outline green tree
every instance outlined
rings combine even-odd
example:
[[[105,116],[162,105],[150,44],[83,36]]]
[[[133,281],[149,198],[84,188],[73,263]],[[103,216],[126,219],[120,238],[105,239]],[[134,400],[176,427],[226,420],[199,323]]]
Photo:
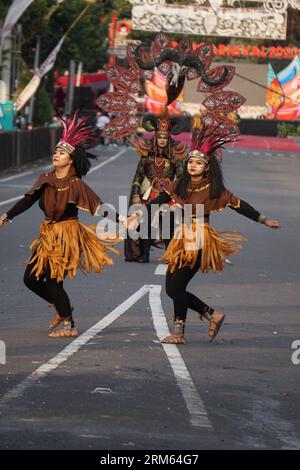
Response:
[[[49,122],[53,113],[51,102],[48,94],[43,85],[38,89],[38,90],[35,96],[34,106],[33,119],[33,125],[43,125],[47,122]]]
[[[23,26],[24,40],[22,51],[23,57],[30,68],[33,64],[36,41],[36,36],[40,34],[41,40],[41,44],[40,63],[44,60],[66,32],[76,18],[87,4],[81,0],[68,0],[59,6],[48,20],[48,14],[53,4],[53,0],[35,0],[24,14],[21,20]],[[90,72],[95,71],[101,67],[106,60],[105,52],[107,48],[106,39],[108,32],[104,30],[101,18],[104,13],[104,3],[100,0],[89,6],[88,11],[71,31],[65,39],[62,49],[57,57],[56,66],[63,70],[68,69],[70,60],[82,61],[84,70]]]

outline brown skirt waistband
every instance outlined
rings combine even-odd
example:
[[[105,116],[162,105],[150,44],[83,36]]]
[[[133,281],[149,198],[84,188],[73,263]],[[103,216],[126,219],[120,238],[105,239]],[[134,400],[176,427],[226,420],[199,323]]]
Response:
[[[55,220],[52,219],[48,217],[45,217],[45,222],[54,224],[55,223],[63,222],[66,221],[75,220],[79,220],[77,216],[75,217],[66,217],[61,219]]]

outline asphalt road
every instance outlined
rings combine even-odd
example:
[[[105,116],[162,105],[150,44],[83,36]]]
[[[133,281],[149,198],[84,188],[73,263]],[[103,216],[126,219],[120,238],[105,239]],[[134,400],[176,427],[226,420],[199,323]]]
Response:
[[[161,345],[157,338],[166,332],[166,321],[172,317],[172,304],[164,292],[164,273],[156,258],[162,253],[158,250],[152,251],[150,264],[125,263],[122,256],[115,256],[115,266],[107,268],[103,274],[86,276],[80,273],[75,280],[65,282],[75,309],[75,317],[81,336],[75,340],[47,338],[47,326],[52,314],[45,303],[25,288],[22,279],[29,243],[36,237],[42,214],[37,205],[0,230],[0,339],[6,343],[6,364],[0,364],[0,449],[118,449],[122,450],[153,449],[300,449],[300,394],[299,385],[300,365],[293,364],[291,355],[300,360],[300,353],[292,349],[292,343],[298,340],[300,349],[299,309],[300,271],[299,246],[300,211],[299,198],[300,159],[269,152],[248,152],[233,149],[224,156],[224,174],[227,187],[271,218],[277,218],[282,224],[282,230],[272,231],[228,209],[212,216],[212,226],[239,230],[249,238],[242,253],[232,258],[233,264],[220,274],[198,274],[191,283],[190,289],[201,296],[206,302],[226,313],[226,322],[213,344],[207,342],[207,323],[199,321],[194,312],[189,312],[185,346]],[[120,147],[99,149],[98,167],[85,180],[105,201],[117,204],[119,194],[128,195],[137,159],[132,149]],[[0,175],[0,212],[8,211],[15,199],[29,187],[47,162],[43,162],[40,167],[30,167],[18,172]],[[91,217],[82,213],[82,221],[95,223]]]

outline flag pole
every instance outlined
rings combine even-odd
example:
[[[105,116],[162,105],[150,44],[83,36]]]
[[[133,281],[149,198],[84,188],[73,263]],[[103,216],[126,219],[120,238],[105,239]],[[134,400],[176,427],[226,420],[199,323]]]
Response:
[[[85,7],[74,21],[68,29],[66,33],[65,32],[64,37],[66,37],[79,21],[84,15],[90,7],[91,6],[90,4]]]

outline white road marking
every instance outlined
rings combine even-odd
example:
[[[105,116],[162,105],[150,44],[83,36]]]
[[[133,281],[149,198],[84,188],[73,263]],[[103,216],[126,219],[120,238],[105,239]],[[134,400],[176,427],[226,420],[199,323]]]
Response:
[[[19,188],[25,189],[29,189],[30,187],[30,185],[26,184],[7,183],[6,183],[0,183],[0,188],[3,189],[21,189]]]
[[[128,150],[127,148],[123,149],[116,154],[92,168],[91,169],[88,174],[88,175],[118,158]],[[16,201],[22,198],[23,194],[13,198],[0,202],[0,206],[2,206]],[[30,174],[34,172],[27,172],[17,176],[18,177],[24,176],[26,174]],[[8,180],[7,178],[1,180],[0,183]],[[8,177],[11,179],[14,177]],[[46,166],[44,169],[47,168]]]
[[[19,173],[21,174],[14,175],[4,178],[0,179],[0,183],[8,181],[19,178],[23,177],[30,174],[33,174],[33,171],[26,171],[28,172]]]
[[[54,370],[80,350],[80,348],[90,341],[94,337],[110,325],[145,295],[149,290],[147,286],[143,286],[115,309],[73,341],[59,353],[48,361],[49,362],[43,364],[16,386],[5,394],[0,400],[0,407],[6,405],[11,401],[22,396],[25,390],[37,383],[42,378]],[[49,338],[49,342],[54,340]]]
[[[177,346],[172,344],[162,344],[162,345],[166,354],[186,404],[188,410],[190,414],[191,422],[192,426],[199,428],[203,428],[209,431],[214,430],[208,416],[204,403],[198,393],[194,383],[179,351]],[[158,337],[161,339],[170,334],[161,302],[161,286],[157,285],[149,285],[149,297],[154,326]]]
[[[6,393],[0,400],[0,407],[4,407],[14,399],[20,398],[27,389],[40,382],[40,380],[63,364],[76,353],[92,339],[110,325],[129,309],[145,295],[149,292],[149,300],[155,329],[159,338],[169,335],[169,331],[161,302],[161,285],[144,285],[110,313],[74,340],[60,352],[48,361],[37,368],[34,372],[13,388]],[[209,430],[213,429],[203,402],[198,393],[189,372],[179,351],[176,345],[161,344],[166,354],[185,402],[190,415],[192,426]]]
[[[158,264],[158,266],[157,266],[154,274],[157,275],[166,275],[167,269],[168,268],[167,264]]]
[[[88,175],[92,173],[102,167],[113,161],[118,158],[128,150],[127,148],[125,149],[123,149],[116,154],[104,161],[97,165],[93,167],[89,170]]]
[[[17,196],[13,198],[0,202],[0,206],[11,203],[12,202],[14,202],[22,198],[23,196],[24,195],[20,195],[18,196]]]

